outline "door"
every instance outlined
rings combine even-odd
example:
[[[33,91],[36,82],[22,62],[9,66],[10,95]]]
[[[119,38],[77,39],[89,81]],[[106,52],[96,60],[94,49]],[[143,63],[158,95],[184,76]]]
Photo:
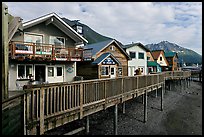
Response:
[[[34,75],[35,80],[41,82],[39,83],[45,82],[46,79],[45,78],[46,74],[45,76],[45,65],[35,65],[35,77]]]
[[[110,69],[110,78],[115,78],[116,76],[116,68],[113,66],[111,66]]]
[[[49,65],[51,66],[47,66],[47,80],[49,83],[53,83],[62,82],[64,81],[64,65]]]

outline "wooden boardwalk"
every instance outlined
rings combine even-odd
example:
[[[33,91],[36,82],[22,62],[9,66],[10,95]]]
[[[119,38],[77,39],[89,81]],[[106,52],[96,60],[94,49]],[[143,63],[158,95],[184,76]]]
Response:
[[[161,92],[161,111],[163,108],[163,93],[166,87],[165,82],[167,80],[181,80],[188,84],[188,82],[191,76],[191,71],[168,71],[162,73],[146,75],[142,75],[130,77],[126,77],[107,79],[101,79],[80,81],[69,83],[60,83],[41,85],[34,85],[25,89],[23,94],[14,97],[3,101],[2,106],[2,114],[9,110],[8,108],[12,108],[15,101],[22,106],[23,106],[22,112],[20,113],[23,123],[23,132],[25,135],[38,134],[43,134],[47,131],[55,128],[78,119],[86,118],[87,120],[86,129],[87,133],[89,130],[89,121],[88,116],[99,111],[106,109],[111,106],[115,106],[115,110],[114,133],[117,134],[117,106],[119,103],[123,103],[123,111],[125,111],[125,101],[141,96],[143,97],[144,103],[144,122],[147,121],[147,93],[156,90],[156,92],[160,90]]]

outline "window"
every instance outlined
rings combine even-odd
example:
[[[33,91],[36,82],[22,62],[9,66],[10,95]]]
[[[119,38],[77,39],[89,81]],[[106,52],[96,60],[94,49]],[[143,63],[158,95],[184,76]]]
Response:
[[[131,58],[136,58],[136,53],[134,52],[129,52]]]
[[[36,47],[36,51],[39,51],[43,48],[39,46],[43,46],[42,45],[43,41],[43,36],[38,34],[34,34],[26,33],[24,35],[24,41],[26,42],[33,43],[37,45],[39,45]],[[32,51],[32,46],[28,46],[28,51]]]
[[[148,62],[150,59],[150,57],[148,55],[147,58]]]
[[[119,67],[118,70],[118,76],[122,76],[122,67]]]
[[[139,53],[139,57],[137,58],[141,59],[144,59],[144,53]]]
[[[77,32],[80,34],[82,34],[82,26],[77,26]]]
[[[160,57],[160,61],[162,61],[162,57]]]
[[[109,68],[106,66],[102,66],[101,69],[101,75],[109,75]]]
[[[27,42],[36,43],[34,44],[39,45],[43,43],[43,36],[42,35],[34,34],[25,33],[24,36],[24,41]]]
[[[30,79],[33,74],[33,72],[32,65],[17,65],[17,75],[18,79]]]
[[[52,44],[58,46],[65,46],[65,38],[62,37],[50,36],[50,44]]]
[[[48,77],[53,77],[54,75],[54,67],[48,67]]]
[[[62,76],[62,67],[57,67],[57,76]]]
[[[110,46],[110,50],[113,51],[115,50],[115,47],[114,46]]]

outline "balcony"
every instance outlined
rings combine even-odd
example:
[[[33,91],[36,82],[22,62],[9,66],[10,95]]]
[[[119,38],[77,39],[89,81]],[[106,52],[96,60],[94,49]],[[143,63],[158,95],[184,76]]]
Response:
[[[82,61],[84,60],[83,56],[84,50],[83,48],[66,48],[63,46],[57,46],[49,44],[42,44],[42,43],[37,45],[32,43],[18,42],[11,42],[9,45],[9,56],[11,59],[15,59],[20,61],[27,60],[40,60],[45,61],[43,60],[50,61],[54,61],[52,60],[61,61]]]

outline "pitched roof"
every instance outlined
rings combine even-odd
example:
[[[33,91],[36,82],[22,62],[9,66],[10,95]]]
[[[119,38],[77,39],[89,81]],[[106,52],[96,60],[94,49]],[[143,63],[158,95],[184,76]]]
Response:
[[[104,61],[106,58],[110,57],[116,62],[119,64],[122,64],[110,53],[105,53],[103,54],[99,57],[93,62],[91,63],[93,64],[97,64],[97,65]]]
[[[164,56],[165,54],[165,57],[174,57],[176,54],[176,52],[165,52]]]
[[[162,51],[163,50],[156,50],[151,52],[154,59],[155,60],[157,60]]]
[[[134,46],[138,46],[142,48],[146,51],[149,52],[147,51],[151,51],[149,49],[145,47],[142,43],[133,43],[131,44],[123,45],[123,48],[126,49]]]
[[[157,67],[155,66],[161,66],[155,61],[147,61],[147,66],[150,67],[155,67],[153,66]]]
[[[79,39],[83,40],[84,42],[88,43],[88,41],[83,37],[79,34],[71,27],[60,18],[57,14],[53,12],[54,13],[50,13],[48,14],[37,18],[23,23],[24,30],[25,29],[35,25],[45,21],[49,19],[51,19],[50,22],[53,22],[53,19],[50,17],[54,17],[58,20],[55,21],[57,21],[63,25],[63,27],[64,25],[66,30],[64,30],[66,34],[66,31],[71,33],[76,37]]]
[[[120,50],[121,48],[121,51],[129,58],[127,59],[132,59],[130,57],[124,50],[121,46],[121,44],[117,43],[117,41],[113,39],[109,39],[111,40],[108,40],[96,43],[90,44],[88,44],[82,48],[87,49],[91,49],[92,47],[92,56],[96,55],[96,54],[104,49],[112,43],[115,42],[116,44],[116,46],[117,44]]]

